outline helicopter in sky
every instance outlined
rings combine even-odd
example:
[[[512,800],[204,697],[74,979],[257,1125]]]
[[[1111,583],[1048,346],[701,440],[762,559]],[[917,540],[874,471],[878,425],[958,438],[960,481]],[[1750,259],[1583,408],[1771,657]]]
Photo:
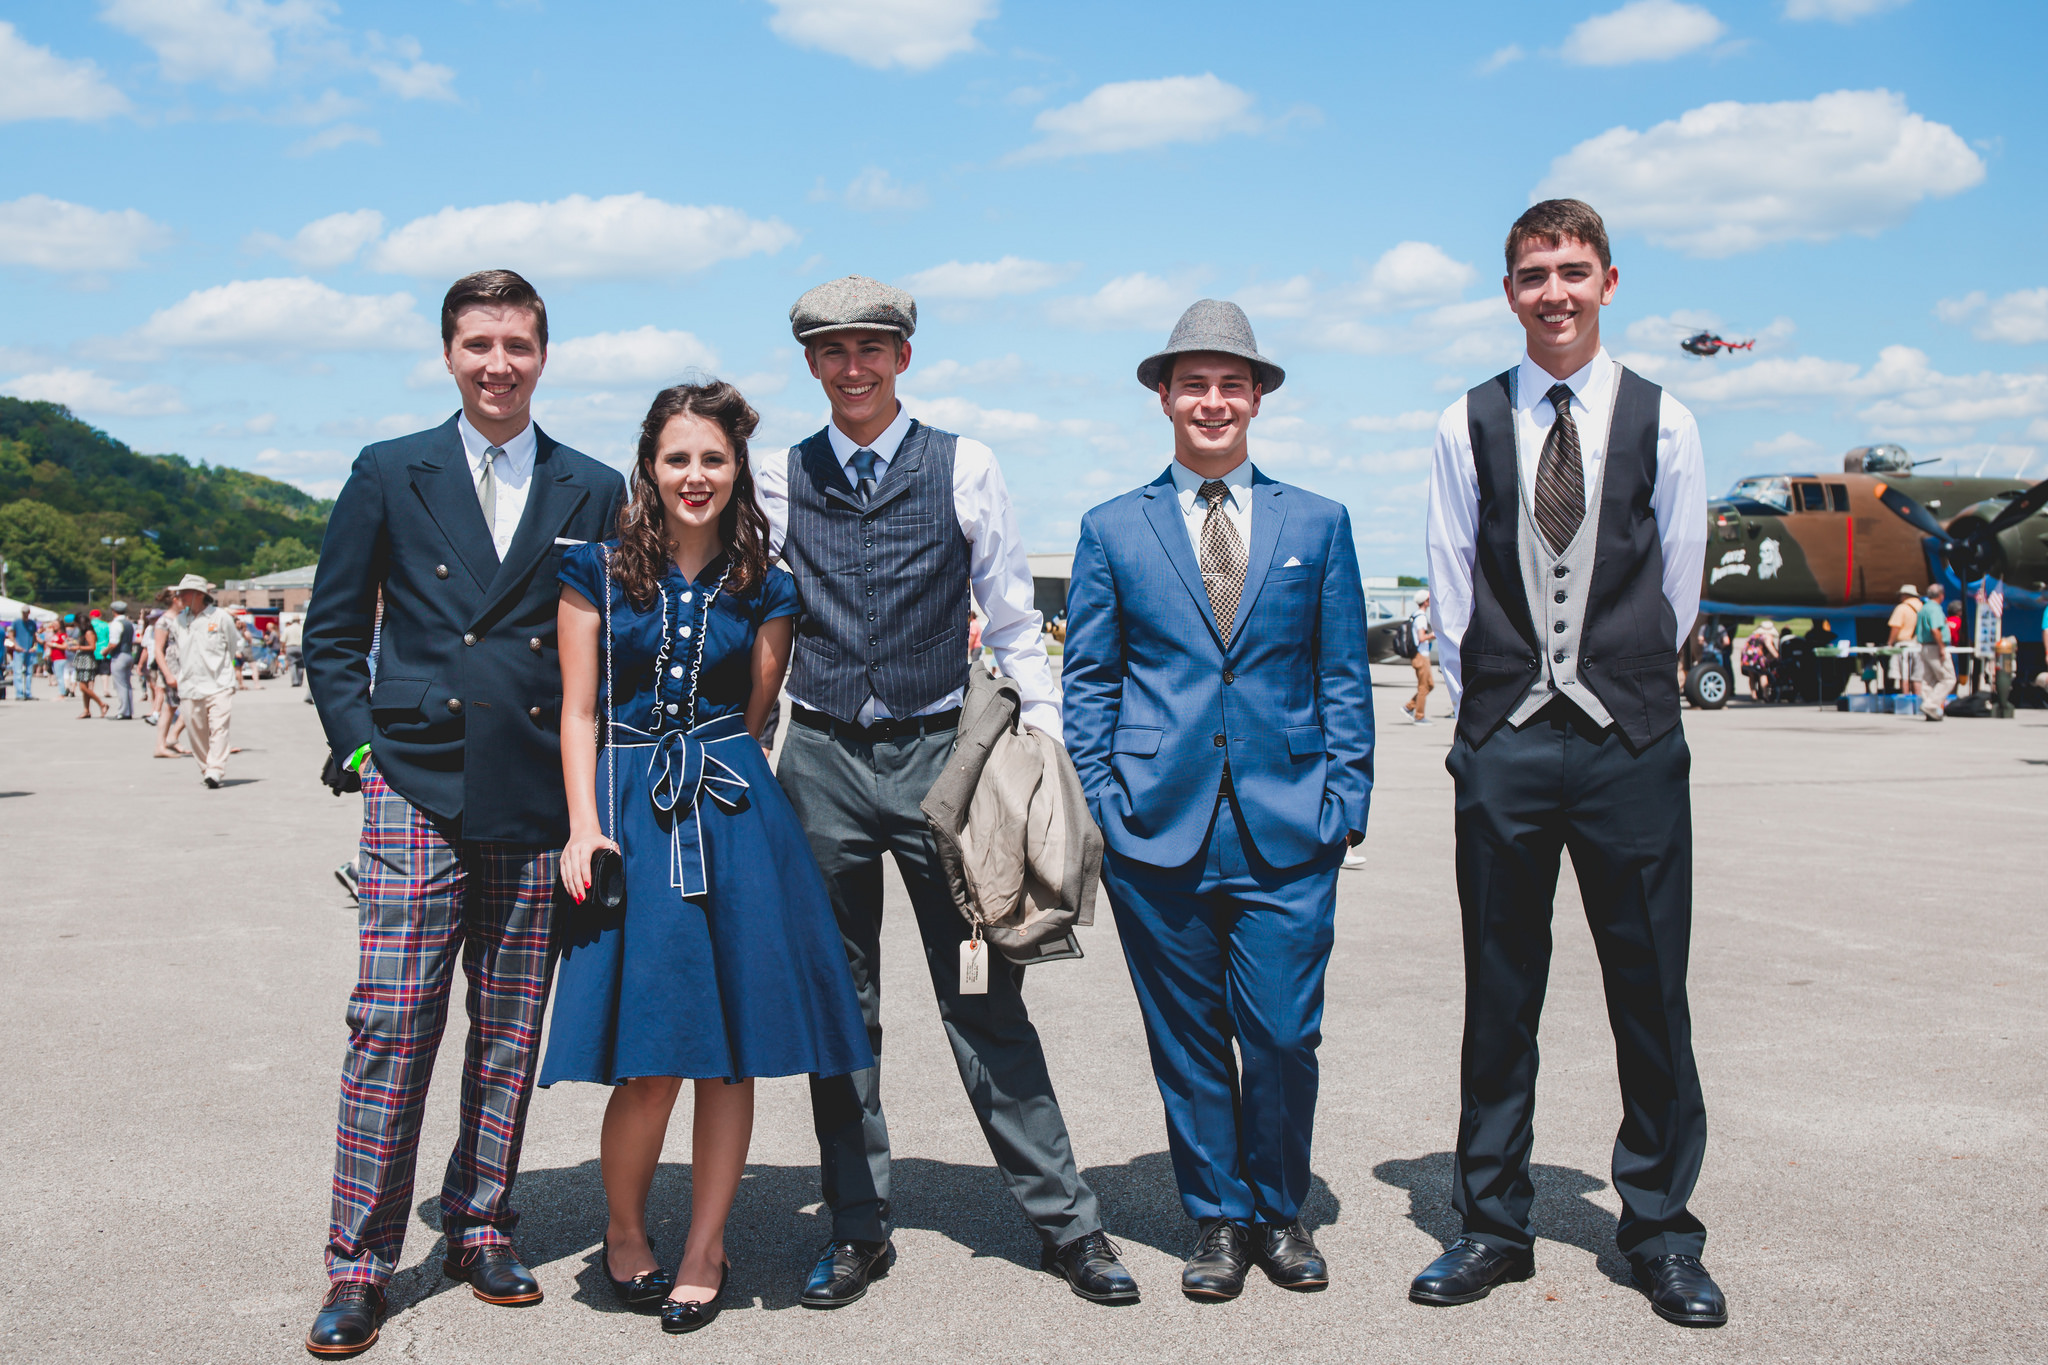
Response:
[[[1679,342],[1682,350],[1694,356],[1711,357],[1722,351],[1753,350],[1756,339],[1739,342],[1731,342],[1711,332],[1701,331]]]

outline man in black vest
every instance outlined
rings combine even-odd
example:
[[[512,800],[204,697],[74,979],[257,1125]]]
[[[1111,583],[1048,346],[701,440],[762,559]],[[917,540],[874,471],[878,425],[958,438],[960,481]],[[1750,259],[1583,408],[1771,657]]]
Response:
[[[625,485],[617,473],[544,435],[530,420],[530,402],[547,357],[545,306],[528,282],[510,271],[484,271],[455,282],[442,304],[444,358],[461,394],[462,410],[437,428],[365,448],[331,512],[303,638],[307,676],[331,749],[325,778],[337,792],[361,789],[365,806],[359,877],[360,976],[350,1002],[327,1260],[330,1290],[306,1343],[316,1356],[350,1356],[375,1342],[408,1221],[421,1117],[459,955],[468,983],[469,1041],[462,1069],[458,1133],[440,1198],[446,1272],[491,1304],[538,1303],[543,1292],[508,1240],[519,1216],[510,1205],[552,966],[550,935],[558,853],[569,831],[557,733],[561,684],[555,641],[560,544],[612,537]],[[382,593],[374,691],[370,663]]]
[[[797,580],[804,602],[787,683],[793,714],[777,770],[827,881],[876,1057],[882,1052],[879,1004],[883,853],[892,854],[912,901],[943,1023],[972,1104],[1005,1182],[1042,1241],[1042,1266],[1064,1276],[1079,1296],[1103,1303],[1135,1300],[1138,1290],[1103,1232],[1096,1197],[1080,1177],[1039,1039],[1020,996],[1024,969],[999,960],[986,973],[984,993],[961,989],[965,923],[953,902],[920,806],[951,754],[969,668],[970,591],[988,617],[981,639],[1022,692],[1022,723],[1058,739],[1062,724],[1024,549],[1002,474],[986,445],[917,423],[895,398],[896,377],[910,364],[916,305],[906,292],[856,275],[813,288],[791,308],[791,327],[831,405],[829,426],[787,452],[761,460],[754,474],[773,542]],[[836,1308],[857,1300],[891,1266],[890,1151],[876,1069],[812,1083],[824,1196],[833,1213],[832,1235],[801,1294],[806,1307]]]
[[[1688,1208],[1707,1137],[1685,989],[1692,908],[1689,755],[1681,728],[1675,649],[1696,616],[1706,538],[1703,459],[1695,420],[1681,404],[1611,358],[1600,344],[1599,315],[1618,285],[1600,216],[1578,200],[1540,202],[1517,220],[1506,241],[1506,295],[1527,336],[1521,364],[1474,389],[1444,414],[1435,440],[1427,545],[1438,649],[1459,721],[1447,766],[1456,780],[1457,867],[1466,960],[1466,1007],[1454,1200],[1465,1234],[1412,1283],[1413,1301],[1459,1305],[1533,1274],[1530,1165],[1538,1025],[1550,965],[1552,905],[1561,851],[1569,848],[1601,966],[1616,1046],[1624,1115],[1613,1153],[1613,1181],[1623,1207],[1616,1236],[1655,1312],[1682,1326],[1721,1326],[1726,1300],[1699,1261],[1705,1230]]]

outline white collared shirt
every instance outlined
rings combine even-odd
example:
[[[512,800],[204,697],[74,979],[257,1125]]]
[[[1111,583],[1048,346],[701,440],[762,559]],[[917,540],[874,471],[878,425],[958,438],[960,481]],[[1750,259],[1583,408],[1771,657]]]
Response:
[[[984,618],[982,643],[993,650],[998,670],[1016,681],[1021,692],[1021,722],[1058,740],[1061,736],[1059,703],[1041,635],[1042,618],[1035,605],[1034,586],[1013,505],[992,451],[985,444],[962,436],[956,446],[953,475],[955,515],[970,552],[969,581]],[[770,556],[781,553],[788,524],[788,472],[791,452],[771,453],[755,462],[753,471],[759,505],[770,523]],[[879,483],[907,433],[913,418],[900,406],[895,420],[868,448],[878,456],[874,475]],[[850,465],[860,447],[834,425],[828,424],[828,438],[851,486],[859,482]],[[917,714],[937,713],[961,705],[965,690],[955,690]],[[891,714],[878,698],[870,697],[859,716],[865,724]]]
[[[1477,540],[1478,485],[1464,395],[1441,416],[1435,439],[1428,499],[1427,530],[1431,620],[1439,656],[1454,709],[1461,699],[1460,645],[1473,612],[1473,569]],[[1703,451],[1696,420],[1666,389],[1661,395],[1657,440],[1657,475],[1651,499],[1663,550],[1662,592],[1673,608],[1677,633],[1673,646],[1682,646],[1697,620],[1708,531]],[[1589,511],[1596,499],[1621,368],[1603,347],[1589,364],[1563,381],[1573,390],[1572,417],[1577,429]],[[1557,416],[1547,391],[1559,381],[1524,353],[1515,379],[1515,413],[1521,490],[1532,490],[1543,445]]]
[[[537,453],[537,439],[534,425],[529,421],[522,431],[501,446],[503,453],[495,461],[496,498],[493,536],[497,557],[503,561],[525,510]],[[469,467],[472,486],[479,484],[483,476],[485,452],[492,443],[473,426],[465,413],[458,416],[458,426]]]
[[[1248,458],[1220,477],[1229,490],[1223,506],[1224,513],[1235,528],[1248,557],[1251,540],[1253,466]],[[1170,466],[1184,520],[1199,564],[1202,548],[1202,530],[1208,515],[1208,505],[1198,492],[1207,479],[1176,460]]]

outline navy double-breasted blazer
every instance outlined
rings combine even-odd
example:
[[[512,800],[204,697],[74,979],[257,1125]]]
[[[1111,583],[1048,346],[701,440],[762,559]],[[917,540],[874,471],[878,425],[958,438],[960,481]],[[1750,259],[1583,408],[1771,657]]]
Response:
[[[558,539],[593,542],[614,536],[625,483],[617,472],[537,431],[537,451],[525,512],[502,564],[484,521],[454,416],[437,428],[367,447],[359,455],[330,515],[305,626],[302,649],[310,686],[331,748],[344,755],[369,742],[378,772],[408,803],[456,828],[464,840],[558,847],[568,835],[559,747],[560,674],[556,646]],[[380,588],[384,605],[374,692],[367,663]]]
[[[1250,546],[1235,631],[1226,644],[1219,631],[1169,469],[1153,482],[1091,510],[1083,519],[1068,596],[1068,629],[1061,674],[1066,745],[1109,848],[1140,863],[1177,868],[1204,850],[1228,756],[1234,796],[1260,856],[1275,867],[1299,866],[1365,829],[1372,778],[1373,725],[1362,587],[1348,513],[1341,504],[1254,472]]]

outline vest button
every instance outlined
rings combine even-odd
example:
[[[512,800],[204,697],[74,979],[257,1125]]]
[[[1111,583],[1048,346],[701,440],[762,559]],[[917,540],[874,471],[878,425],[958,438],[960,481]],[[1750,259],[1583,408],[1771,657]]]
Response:
[[[532,637],[529,641],[529,647],[533,652],[538,653],[542,652],[543,648],[542,640],[538,637]]]
[[[1554,662],[1561,663],[1565,661],[1566,655],[1564,650],[1556,650],[1553,655]]]
[[[865,548],[872,548],[874,543],[872,539],[869,539],[864,542]]]
[[[881,666],[879,662],[871,662],[870,667],[871,671],[879,671]]]
[[[450,698],[446,704],[446,709],[452,714],[459,714],[462,709],[462,702],[457,698]]]
[[[1554,632],[1560,634],[1564,633],[1567,629],[1567,623],[1563,621],[1559,621],[1554,624]]]
[[[477,637],[472,633],[464,633],[463,640],[465,646],[474,646],[477,642]]]
[[[877,615],[876,611],[870,610],[867,614],[867,619],[871,621],[875,620]]]
[[[1562,604],[1567,600],[1567,595],[1565,591],[1560,590],[1555,593],[1555,602]]]
[[[536,722],[540,721],[542,717],[541,707],[536,706],[529,708],[528,712],[530,719]]]
[[[871,586],[865,590],[867,595],[871,596],[874,595],[875,589]]]
[[[1225,734],[1216,734],[1213,738],[1213,743],[1214,747],[1222,748],[1226,746],[1227,740]]]
[[[1554,568],[1554,576],[1561,579],[1567,576],[1568,570],[1564,565],[1559,565]]]
[[[447,565],[443,564],[437,564],[434,571],[437,578],[445,580],[449,577],[449,570]]]
[[[1225,685],[1230,685],[1234,683],[1234,672],[1227,669],[1222,673],[1222,680]]]

